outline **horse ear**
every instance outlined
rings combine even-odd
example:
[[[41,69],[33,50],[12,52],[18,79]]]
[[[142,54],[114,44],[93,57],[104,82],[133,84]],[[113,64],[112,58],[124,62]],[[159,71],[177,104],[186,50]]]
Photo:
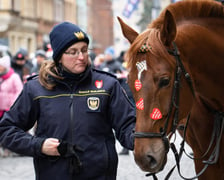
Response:
[[[169,10],[168,9],[165,13],[165,16],[163,26],[161,27],[160,36],[160,37],[162,41],[165,46],[170,46],[172,42],[172,40],[173,42],[176,36],[176,24],[173,16]]]
[[[135,40],[138,35],[138,33],[126,24],[124,23],[120,17],[117,17],[119,22],[121,26],[122,32],[125,38],[132,44],[134,40]]]

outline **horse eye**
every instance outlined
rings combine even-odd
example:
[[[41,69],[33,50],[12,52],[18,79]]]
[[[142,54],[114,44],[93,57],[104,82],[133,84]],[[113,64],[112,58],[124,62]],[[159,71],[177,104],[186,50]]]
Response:
[[[159,84],[159,88],[162,88],[168,86],[170,81],[169,78],[162,78],[161,80],[160,78]]]

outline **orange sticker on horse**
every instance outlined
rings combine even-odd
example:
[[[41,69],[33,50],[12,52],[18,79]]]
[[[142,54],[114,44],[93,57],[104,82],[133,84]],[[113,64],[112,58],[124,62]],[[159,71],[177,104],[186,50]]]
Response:
[[[135,80],[135,87],[136,91],[138,91],[142,88],[142,84],[141,84],[140,80],[136,79],[138,80]]]
[[[158,108],[154,108],[151,114],[150,113],[150,118],[154,120],[157,120],[162,118],[162,114]]]
[[[137,109],[142,110],[144,109],[144,105],[143,98],[140,98],[138,102],[136,102],[136,105]]]

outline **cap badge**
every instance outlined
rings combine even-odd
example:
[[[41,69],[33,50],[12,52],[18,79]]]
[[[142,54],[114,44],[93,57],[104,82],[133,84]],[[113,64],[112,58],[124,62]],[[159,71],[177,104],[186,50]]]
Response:
[[[74,35],[78,38],[76,39],[80,40],[84,39],[85,36],[83,32],[79,31],[80,32],[74,32]]]
[[[87,100],[88,108],[91,110],[97,110],[99,107],[100,103],[100,99],[97,97],[89,97]]]
[[[22,58],[23,55],[20,53],[16,56],[19,58]]]

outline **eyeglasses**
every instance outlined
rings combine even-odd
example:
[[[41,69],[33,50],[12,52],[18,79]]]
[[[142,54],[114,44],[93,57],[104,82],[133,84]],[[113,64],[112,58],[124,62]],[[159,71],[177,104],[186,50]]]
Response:
[[[80,53],[84,56],[88,54],[88,49],[81,49],[80,51],[76,50],[65,51],[64,54],[68,55],[69,56],[74,58],[78,58],[80,54]]]

